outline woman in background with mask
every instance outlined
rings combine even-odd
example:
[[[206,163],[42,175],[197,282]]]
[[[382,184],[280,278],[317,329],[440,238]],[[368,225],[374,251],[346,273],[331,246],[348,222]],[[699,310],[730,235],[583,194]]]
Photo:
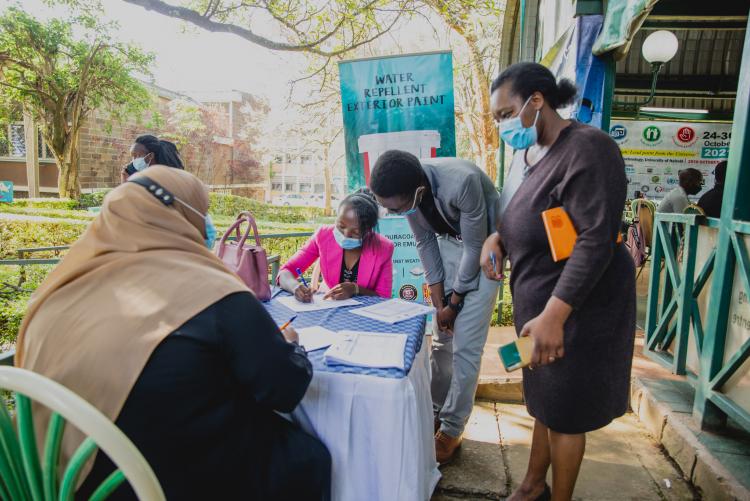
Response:
[[[152,467],[168,499],[289,499],[316,500],[329,499],[330,455],[323,444],[275,412],[292,412],[304,395],[312,377],[312,367],[292,328],[282,332],[247,287],[207,248],[211,233],[207,225],[208,189],[188,172],[156,165],[108,194],[99,215],[34,294],[18,336],[16,364],[59,382],[98,408],[130,438]],[[115,466],[100,452],[75,498],[87,499]],[[65,464],[85,437],[70,426],[65,432],[62,451]],[[49,413],[34,412],[38,434],[46,429]],[[126,483],[109,499],[136,499]]]
[[[617,243],[627,186],[623,159],[615,142],[602,130],[561,118],[557,111],[573,102],[577,89],[567,79],[557,83],[550,70],[536,63],[518,63],[507,68],[492,84],[491,108],[505,142],[517,150],[502,194],[496,232],[486,240],[480,261],[487,277],[497,277],[490,255],[509,257],[515,322],[518,335],[534,338],[532,366],[523,372],[524,395],[528,411],[535,421],[531,453],[526,478],[508,500],[521,501],[540,499],[569,500],[572,496],[585,449],[586,433],[603,427],[627,411],[635,329],[635,277],[633,261],[624,246]],[[554,262],[541,212],[561,206],[569,216],[577,233],[574,250],[568,259]],[[552,490],[544,483],[551,464],[553,473]]]
[[[132,175],[143,170],[152,165],[163,165],[180,169],[185,169],[175,144],[165,140],[161,140],[152,135],[142,135],[137,137],[130,149],[131,157],[131,162],[122,169],[121,176],[121,181],[124,182]]]
[[[335,225],[321,227],[299,251],[282,267],[279,277],[279,285],[285,290],[293,294],[300,302],[311,302],[314,292],[307,284],[298,282],[298,272],[304,273],[316,260],[320,259],[320,268],[323,279],[329,290],[325,295],[326,299],[343,300],[359,295],[390,297],[392,285],[392,258],[394,247],[392,242],[374,231],[379,215],[379,208],[373,196],[367,191],[362,190],[346,197],[339,206],[337,219]]]

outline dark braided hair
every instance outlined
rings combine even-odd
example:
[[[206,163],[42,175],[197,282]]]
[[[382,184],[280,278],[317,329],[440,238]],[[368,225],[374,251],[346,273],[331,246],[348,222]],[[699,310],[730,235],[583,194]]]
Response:
[[[154,154],[154,164],[158,164],[181,169],[185,169],[176,146],[176,145],[169,141],[159,139],[155,136],[151,135],[142,135],[136,138],[135,143],[142,145],[147,151]]]
[[[345,207],[351,207],[354,211],[357,217],[363,246],[373,243],[374,237],[374,230],[378,222],[379,216],[379,208],[372,192],[366,188],[362,188],[346,197],[339,205],[339,210]]]

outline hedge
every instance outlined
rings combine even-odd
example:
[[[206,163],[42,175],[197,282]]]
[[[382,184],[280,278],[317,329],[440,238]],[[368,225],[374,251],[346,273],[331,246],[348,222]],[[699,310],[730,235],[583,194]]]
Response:
[[[79,203],[77,200],[69,199],[43,198],[33,198],[29,199],[15,199],[12,203],[0,202],[0,212],[4,212],[7,207],[22,207],[43,209],[55,209],[72,210],[79,207]]]
[[[0,259],[13,259],[17,257],[16,251],[20,248],[57,246],[69,245],[76,241],[85,230],[88,225],[65,222],[45,222],[23,221],[12,221],[0,220]],[[38,253],[33,257],[50,257],[50,254]]]

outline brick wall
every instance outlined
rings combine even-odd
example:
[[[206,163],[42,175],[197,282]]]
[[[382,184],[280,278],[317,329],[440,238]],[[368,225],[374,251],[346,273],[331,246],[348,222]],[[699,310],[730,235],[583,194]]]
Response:
[[[120,171],[130,160],[130,147],[137,136],[144,134],[152,134],[158,136],[162,131],[154,130],[138,124],[134,117],[123,123],[110,123],[105,112],[95,111],[81,130],[80,141],[80,179],[82,190],[115,187],[120,181]],[[179,149],[185,168],[207,184],[218,185],[233,183],[248,184],[265,182],[267,174],[262,166],[256,159],[252,149],[252,145],[239,139],[234,139],[234,145],[213,141],[210,137],[198,143],[185,145]],[[163,116],[167,116],[169,99],[161,98],[158,105]],[[147,123],[151,113],[140,122]],[[234,115],[239,120],[244,118]],[[107,130],[108,123],[112,128]]]

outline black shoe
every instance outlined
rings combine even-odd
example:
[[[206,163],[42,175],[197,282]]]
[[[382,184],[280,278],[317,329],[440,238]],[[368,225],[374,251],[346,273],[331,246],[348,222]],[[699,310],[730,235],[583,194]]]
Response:
[[[545,483],[545,487],[543,492],[537,497],[535,501],[551,501],[552,496],[551,489],[549,485]]]

